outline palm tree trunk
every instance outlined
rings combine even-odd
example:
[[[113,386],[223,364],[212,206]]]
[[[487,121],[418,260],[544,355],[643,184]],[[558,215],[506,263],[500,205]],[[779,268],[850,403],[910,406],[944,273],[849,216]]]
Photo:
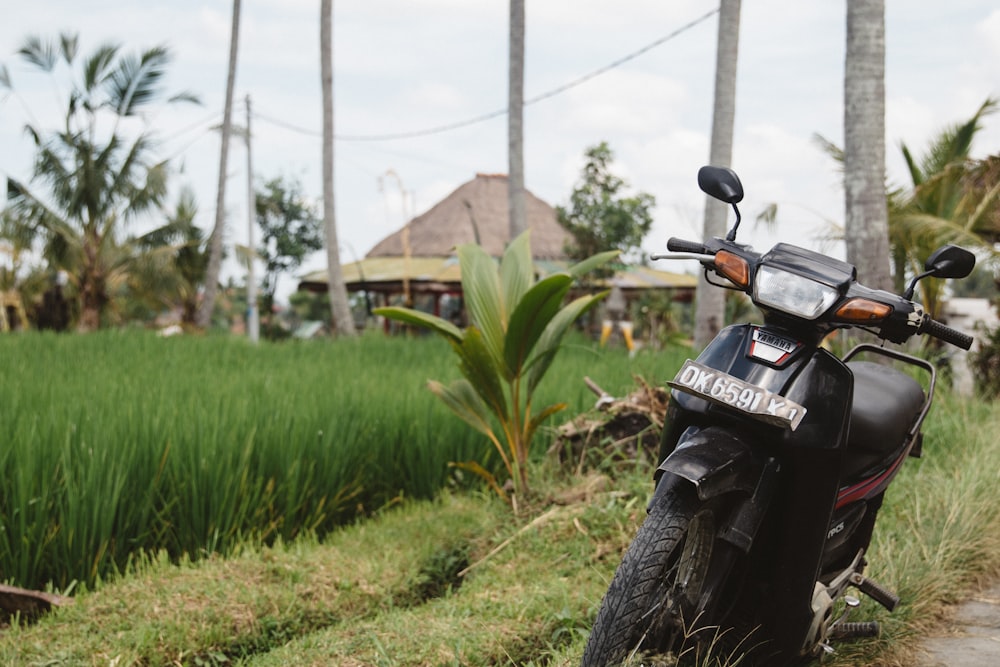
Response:
[[[509,151],[509,211],[510,239],[512,240],[527,228],[525,196],[525,185],[523,151],[523,90],[524,70],[525,0],[510,0],[509,73],[508,145]]]
[[[860,280],[870,287],[891,290],[893,285],[889,270],[888,216],[885,183],[885,43],[884,0],[847,0],[847,35],[844,89],[844,123],[845,141],[844,166],[846,259],[856,267]]]
[[[323,106],[323,213],[328,266],[328,288],[330,300],[333,329],[338,335],[355,336],[353,317],[349,305],[340,262],[334,203],[333,85],[332,36],[332,0],[321,0],[321,22],[320,29],[321,51],[321,71]]]
[[[209,245],[209,263],[206,271],[203,300],[198,312],[197,323],[200,328],[210,327],[216,299],[222,256],[222,246],[225,224],[225,192],[229,144],[232,127],[231,119],[237,58],[240,9],[240,0],[233,0],[233,11],[226,93],[222,130],[220,163],[217,192],[215,222]]]
[[[735,115],[736,77],[738,55],[740,0],[723,0],[720,4],[712,133],[709,162],[712,166],[731,166]],[[724,325],[725,317],[725,291],[709,284],[702,274],[697,285],[695,323],[695,346],[700,349],[706,346]],[[706,241],[716,237],[724,237],[729,210],[726,204],[706,196],[703,236]]]

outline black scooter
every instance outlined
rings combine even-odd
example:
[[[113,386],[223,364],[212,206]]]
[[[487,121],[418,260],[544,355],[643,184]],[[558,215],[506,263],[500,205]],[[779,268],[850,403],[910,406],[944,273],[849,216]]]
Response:
[[[934,252],[902,296],[858,284],[855,266],[784,242],[762,255],[735,241],[743,189],[734,171],[704,166],[697,176],[702,191],[733,206],[737,220],[726,238],[700,243],[671,238],[666,246],[678,256],[698,259],[715,285],[746,292],[763,313],[764,324],[731,326],[721,331],[695,361],[688,360],[669,384],[673,392],[662,437],[656,489],[644,521],[609,586],[585,649],[583,666],[617,665],[638,654],[672,653],[682,659],[745,656],[738,664],[797,664],[829,651],[834,639],[877,635],[877,622],[849,622],[845,616],[859,601],[846,593],[852,586],[891,611],[898,597],[864,575],[865,558],[884,493],[907,456],[920,456],[922,423],[931,405],[936,378],[932,363],[876,345],[858,345],[841,360],[821,344],[836,329],[860,328],[896,344],[923,333],[968,350],[973,338],[930,318],[912,299],[917,281],[925,277],[962,278],[970,273],[976,260],[970,251],[948,245]],[[921,370],[925,385],[899,368],[900,364]]]

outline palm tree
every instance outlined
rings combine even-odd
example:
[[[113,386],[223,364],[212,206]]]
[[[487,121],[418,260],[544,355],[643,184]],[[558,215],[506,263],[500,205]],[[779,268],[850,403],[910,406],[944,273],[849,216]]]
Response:
[[[323,213],[328,265],[328,285],[333,325],[334,330],[341,335],[354,336],[356,332],[347,296],[339,255],[339,248],[334,205],[333,91],[332,38],[332,0],[321,0],[320,40],[321,44],[321,72],[323,107]]]
[[[16,212],[32,222],[44,237],[46,258],[65,271],[79,304],[78,330],[88,331],[98,328],[113,295],[127,284],[130,271],[136,266],[137,256],[135,245],[123,236],[127,223],[159,206],[166,191],[167,162],[150,163],[151,138],[144,130],[135,137],[127,136],[120,126],[122,119],[137,117],[162,96],[161,83],[171,56],[165,47],[155,47],[136,55],[122,54],[119,45],[106,44],[82,61],[78,80],[74,82],[67,105],[64,128],[49,133],[31,124],[26,127],[37,149],[31,185],[8,178],[8,199]],[[27,62],[51,74],[61,61],[72,69],[76,61],[77,35],[62,34],[58,45],[32,36],[18,52]],[[195,100],[187,93],[172,97],[167,101]]]
[[[720,3],[712,132],[709,163],[716,166],[731,166],[735,115],[736,74],[738,54],[740,0],[724,0]],[[725,314],[724,292],[710,285],[702,275],[697,288],[695,323],[695,347],[702,348],[707,345],[723,326]],[[710,197],[706,197],[703,237],[707,240],[725,236],[728,211],[726,205]]]
[[[509,211],[510,239],[516,238],[527,228],[525,202],[525,182],[523,152],[523,96],[525,45],[525,0],[510,0],[509,51],[509,102],[508,111]]]
[[[205,278],[204,294],[197,318],[198,325],[206,329],[211,323],[218,287],[218,280],[221,267],[223,250],[222,246],[225,226],[225,192],[229,143],[232,131],[232,110],[237,58],[241,0],[234,0],[232,18],[229,63],[223,121],[221,131],[221,146],[215,217],[215,222],[209,243],[209,260]]]
[[[844,162],[846,260],[857,267],[859,276],[866,286],[890,290],[888,214],[885,187],[885,96],[884,91],[885,43],[884,0],[847,0],[847,37],[844,88],[844,127],[845,139]]]
[[[1000,156],[994,155],[981,160],[969,159],[974,135],[981,129],[980,121],[1000,108],[998,101],[991,98],[986,100],[969,120],[944,128],[932,141],[923,156],[918,159],[904,143],[901,148],[911,179],[910,187],[887,188],[889,240],[894,272],[894,292],[902,293],[909,278],[923,271],[923,263],[933,250],[948,242],[973,247],[995,259],[999,254],[993,245],[1000,240]],[[941,282],[929,277],[919,284],[923,307],[935,317],[938,311]],[[817,144],[843,167],[845,152],[829,140],[817,135]],[[844,240],[843,228],[838,227],[831,232],[831,239]]]
[[[181,190],[174,208],[168,216],[166,224],[144,235],[135,241],[143,251],[146,259],[142,267],[148,270],[135,272],[134,290],[152,303],[180,310],[182,324],[196,326],[199,303],[199,290],[205,279],[209,257],[202,229],[196,225],[197,203],[193,190],[188,186]]]
[[[890,234],[895,262],[896,287],[900,288],[908,276],[922,271],[923,263],[934,249],[947,242],[975,247],[994,255],[993,242],[997,235],[997,217],[1000,213],[1000,173],[996,168],[996,157],[980,161],[971,160],[969,156],[975,135],[981,128],[981,119],[999,109],[997,100],[987,99],[968,121],[945,128],[932,142],[923,156],[917,159],[905,143],[901,147],[911,180],[911,189],[890,192]],[[936,317],[939,306],[942,281],[931,279],[921,282],[921,292],[925,309]]]

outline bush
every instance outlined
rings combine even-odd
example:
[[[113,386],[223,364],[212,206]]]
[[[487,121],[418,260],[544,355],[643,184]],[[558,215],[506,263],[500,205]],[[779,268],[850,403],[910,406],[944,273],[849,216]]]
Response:
[[[982,396],[991,398],[1000,397],[1000,326],[991,330],[984,326],[976,326],[979,333],[979,349],[969,355],[969,363],[972,370],[977,388]]]

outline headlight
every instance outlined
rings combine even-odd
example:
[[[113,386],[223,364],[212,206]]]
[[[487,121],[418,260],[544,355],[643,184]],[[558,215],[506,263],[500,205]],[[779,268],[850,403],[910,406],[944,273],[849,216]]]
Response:
[[[834,288],[804,277],[765,265],[761,265],[756,272],[755,283],[755,300],[760,304],[809,320],[817,318],[832,306],[839,296],[838,291]]]

